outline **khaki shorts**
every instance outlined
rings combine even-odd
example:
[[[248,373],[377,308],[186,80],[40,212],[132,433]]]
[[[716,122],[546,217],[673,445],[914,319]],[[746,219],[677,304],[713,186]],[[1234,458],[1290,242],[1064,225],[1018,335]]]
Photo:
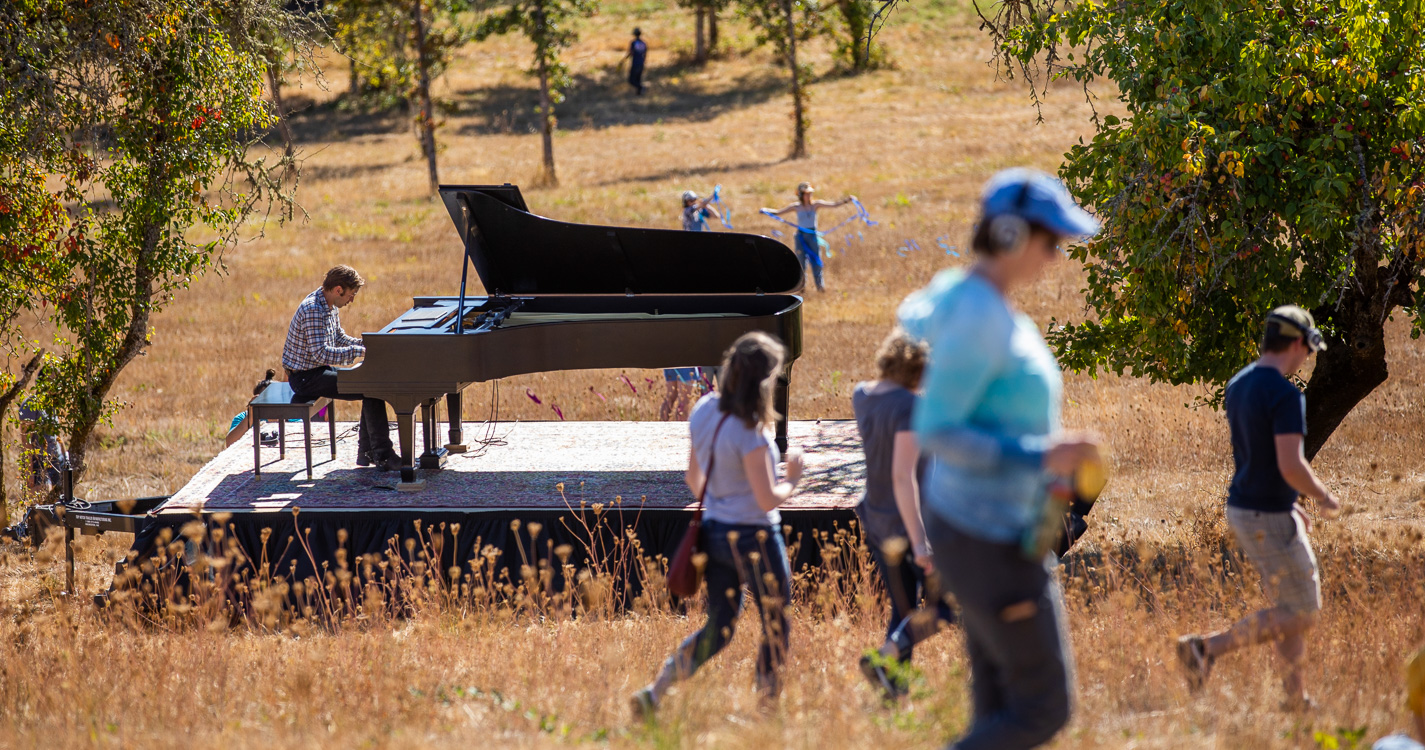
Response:
[[[1298,614],[1312,614],[1322,608],[1319,569],[1301,518],[1294,512],[1262,512],[1227,506],[1227,518],[1237,541],[1262,578],[1263,591],[1274,604]]]

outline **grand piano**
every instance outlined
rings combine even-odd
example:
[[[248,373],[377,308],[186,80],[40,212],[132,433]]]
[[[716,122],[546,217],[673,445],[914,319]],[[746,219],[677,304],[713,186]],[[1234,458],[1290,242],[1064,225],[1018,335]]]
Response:
[[[777,336],[787,346],[788,358],[778,379],[774,406],[782,417],[776,427],[776,443],[785,451],[791,366],[802,350],[802,267],[790,249],[775,240],[755,235],[584,225],[551,220],[531,213],[516,185],[440,187],[440,194],[465,247],[458,296],[416,297],[411,308],[377,332],[362,335],[367,352],[361,365],[339,372],[340,391],[383,399],[396,411],[402,458],[401,489],[420,489],[417,469],[440,469],[447,453],[464,450],[460,421],[462,391],[468,384],[528,373],[576,369],[717,366],[729,345],[742,334],[760,330]],[[437,409],[443,397],[449,417],[449,445],[437,446]],[[416,408],[421,410],[424,453],[414,458]],[[468,270],[473,266],[485,290],[482,296],[467,294]]]

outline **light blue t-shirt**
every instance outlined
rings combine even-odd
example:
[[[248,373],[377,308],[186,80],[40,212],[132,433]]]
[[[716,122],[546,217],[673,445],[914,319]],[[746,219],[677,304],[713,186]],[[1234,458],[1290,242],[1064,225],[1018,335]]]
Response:
[[[704,510],[705,518],[731,524],[749,524],[778,527],[781,521],[779,510],[763,511],[757,503],[747,479],[743,461],[746,455],[761,447],[768,448],[773,464],[773,486],[780,480],[776,469],[781,456],[766,425],[751,430],[739,417],[729,416],[717,436],[716,457],[708,482]],[[702,471],[707,472],[714,433],[724,414],[718,407],[719,395],[713,392],[702,397],[695,405],[689,417],[690,432],[694,453]]]
[[[908,296],[897,311],[900,324],[910,335],[929,342],[931,352],[922,384],[924,391],[911,423],[931,462],[922,492],[927,507],[964,532],[992,542],[1017,543],[1025,531],[1037,523],[1047,484],[1042,465],[1051,435],[1059,431],[1063,375],[1032,319],[1012,309],[998,290],[983,277],[958,269],[940,272],[927,287]]]

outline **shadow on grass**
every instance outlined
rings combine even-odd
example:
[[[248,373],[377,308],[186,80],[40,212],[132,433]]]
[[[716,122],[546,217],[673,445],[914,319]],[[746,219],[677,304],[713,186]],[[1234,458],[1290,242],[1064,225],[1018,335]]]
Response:
[[[694,90],[666,82],[694,70],[690,66],[678,64],[651,69],[647,77],[649,83],[646,95],[637,96],[626,83],[622,72],[609,69],[590,75],[577,75],[565,101],[555,107],[560,129],[568,130],[600,129],[623,125],[657,124],[664,122],[706,122],[730,111],[764,102],[785,92],[787,83],[778,71],[767,70],[739,77],[727,89],[711,92]],[[463,135],[514,134],[538,132],[540,126],[537,112],[538,92],[532,81],[528,86],[497,86],[466,89],[455,92],[455,114],[477,118],[455,131]]]
[[[286,101],[287,119],[295,143],[302,144],[337,141],[353,137],[384,134],[408,130],[411,126],[410,117],[399,107],[383,110],[369,110],[348,106],[343,97],[318,104],[306,96],[292,96]],[[280,137],[275,130],[267,136],[267,142],[280,144]]]

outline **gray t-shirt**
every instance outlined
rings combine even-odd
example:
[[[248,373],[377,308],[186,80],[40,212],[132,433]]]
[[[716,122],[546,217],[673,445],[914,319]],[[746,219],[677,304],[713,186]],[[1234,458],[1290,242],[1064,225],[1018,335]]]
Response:
[[[780,461],[780,454],[768,429],[751,429],[737,416],[729,416],[717,436],[716,457],[707,487],[704,514],[705,518],[731,524],[780,525],[779,510],[763,511],[756,501],[745,473],[743,458],[758,448],[767,447],[773,462],[773,483],[778,482],[777,465]],[[702,397],[695,405],[689,417],[690,434],[695,455],[702,470],[707,471],[713,437],[724,414],[718,407],[719,395],[714,391]]]
[[[853,409],[866,460],[866,477],[864,495],[856,508],[867,542],[877,545],[896,537],[907,537],[907,532],[895,501],[893,486],[893,457],[895,433],[912,430],[911,419],[916,400],[915,393],[897,385],[872,392],[871,383],[859,383],[852,394]]]

